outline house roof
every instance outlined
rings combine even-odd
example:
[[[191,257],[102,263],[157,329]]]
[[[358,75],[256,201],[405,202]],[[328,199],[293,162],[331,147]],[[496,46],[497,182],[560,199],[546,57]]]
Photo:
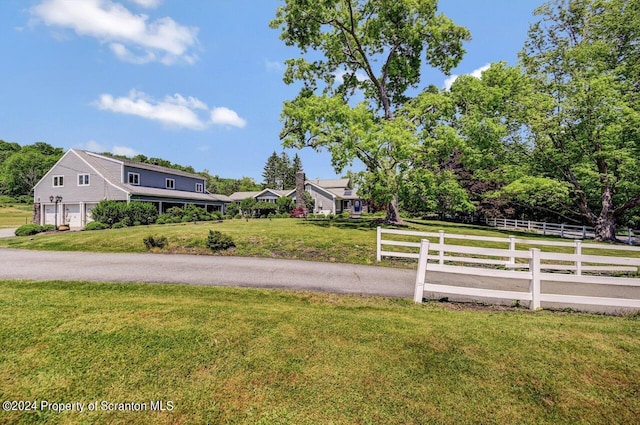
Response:
[[[222,195],[206,193],[196,193],[192,192],[168,189],[153,188],[126,184],[124,185],[132,196],[147,196],[178,199],[199,200],[206,202],[216,201],[225,202],[232,202],[229,197]]]
[[[341,189],[350,187],[350,178],[343,178],[341,179],[330,179],[322,180],[318,179],[308,180],[307,182],[311,183],[323,188],[328,189],[334,189],[339,188]]]
[[[229,198],[233,201],[241,201],[248,198],[254,198],[263,191],[246,191],[244,192],[236,192],[230,195]]]
[[[152,165],[148,167],[143,167],[149,164],[144,164],[129,160],[124,160],[117,158],[113,158],[82,150],[73,149],[71,150],[92,167],[113,186],[135,196],[147,196],[208,201],[233,202],[230,198],[224,195],[216,194],[192,192],[132,185],[122,183],[120,176],[115,176],[103,165],[102,161],[110,161],[118,163],[122,165],[129,163],[133,166],[140,168],[169,173],[176,175],[184,175],[204,179],[204,177],[191,174],[169,168]]]

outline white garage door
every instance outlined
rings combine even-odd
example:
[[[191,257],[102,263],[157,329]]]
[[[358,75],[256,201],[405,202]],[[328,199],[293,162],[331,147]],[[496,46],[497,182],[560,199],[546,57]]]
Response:
[[[45,208],[45,212],[44,214],[45,222],[43,223],[48,224],[55,225],[55,206],[53,205],[46,205]]]
[[[70,227],[82,227],[82,219],[80,211],[80,204],[64,204],[64,221],[58,224],[66,223],[64,224],[69,224]]]

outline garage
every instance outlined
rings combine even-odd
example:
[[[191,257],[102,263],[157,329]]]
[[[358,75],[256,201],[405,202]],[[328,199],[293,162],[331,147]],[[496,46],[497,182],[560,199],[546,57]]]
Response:
[[[55,205],[45,205],[44,218],[44,224],[48,224],[55,225]]]
[[[79,204],[64,204],[64,216],[63,220],[59,220],[59,224],[67,224],[71,227],[83,227],[82,220],[81,209]]]

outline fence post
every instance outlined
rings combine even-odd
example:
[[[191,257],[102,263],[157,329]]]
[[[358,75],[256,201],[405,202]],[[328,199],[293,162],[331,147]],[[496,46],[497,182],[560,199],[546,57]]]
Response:
[[[544,222],[543,223],[543,235],[546,236],[546,224],[548,223]]]
[[[564,238],[564,223],[562,223],[561,226],[560,233],[560,237],[563,238]]]
[[[627,243],[630,245],[632,245],[633,233],[631,228],[628,228],[628,238]]]
[[[379,225],[377,228],[377,249],[376,256],[377,262],[380,262],[381,260],[381,228]]]
[[[515,236],[511,235],[509,237],[509,250],[511,251],[515,251],[516,249],[516,247]],[[509,264],[515,264],[515,257],[511,256],[509,260]]]
[[[505,217],[503,220],[503,226],[506,230],[507,226],[507,221]]]
[[[440,246],[439,255],[439,264],[442,265],[444,264],[444,251],[443,247],[445,243],[445,231],[441,230],[439,232],[439,242]]]
[[[587,226],[583,225],[582,236],[583,239],[586,239],[586,227]]]
[[[528,220],[528,224],[527,228],[528,226],[528,230],[530,233],[531,229],[531,222],[532,221]]]
[[[518,227],[518,222],[517,217],[514,221],[514,227],[517,231]]]
[[[578,240],[575,240],[575,255],[580,256],[582,255],[582,241]],[[582,269],[582,263],[580,258],[579,258],[575,260],[576,271],[576,275],[581,275]]]
[[[429,245],[429,241],[426,239],[422,239],[420,245],[420,250],[418,262],[418,267],[415,284],[414,295],[414,303],[421,303],[424,295],[424,287],[426,275],[428,257]]]
[[[532,296],[532,300],[530,305],[530,309],[533,310],[540,308],[540,250],[535,248],[530,248],[531,257],[529,265],[529,269],[531,272],[531,277],[530,286],[529,290]]]

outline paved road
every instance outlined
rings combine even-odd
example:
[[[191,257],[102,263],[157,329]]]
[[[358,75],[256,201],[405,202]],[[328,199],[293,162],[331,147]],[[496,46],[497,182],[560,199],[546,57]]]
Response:
[[[164,283],[222,286],[292,289],[347,294],[379,295],[392,297],[413,298],[415,279],[415,270],[400,269],[372,266],[259,258],[185,255],[96,253],[21,250],[0,248],[0,279],[57,280]],[[640,287],[570,284],[554,282],[542,282],[542,292],[640,299]],[[529,281],[457,275],[446,273],[428,272],[428,282],[435,283],[520,291],[527,291]],[[619,308],[594,307],[582,306],[583,310],[606,312],[620,312]],[[543,307],[564,308],[568,305],[543,303]],[[470,301],[470,298],[450,296],[452,300]],[[506,300],[485,300],[489,303],[510,303]],[[429,298],[438,298],[446,295],[430,293]]]
[[[412,298],[415,279],[415,271],[372,266],[258,258],[183,255],[97,253],[77,252],[36,251],[0,248],[0,279],[65,280],[77,280],[123,282],[172,283],[202,285],[297,289],[337,293],[377,295]]]

